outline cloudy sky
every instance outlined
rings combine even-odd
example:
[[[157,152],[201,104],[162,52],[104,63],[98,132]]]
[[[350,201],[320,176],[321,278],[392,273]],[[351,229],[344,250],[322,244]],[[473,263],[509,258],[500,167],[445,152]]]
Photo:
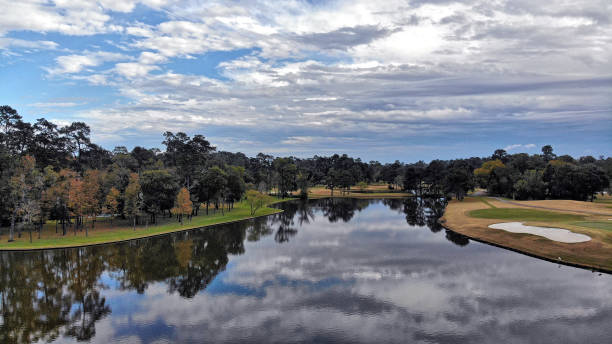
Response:
[[[296,1],[102,0],[0,0],[3,16],[0,26],[0,103],[13,106],[29,121],[43,116],[60,123],[78,120],[90,123],[94,140],[110,150],[117,145],[160,146],[164,130],[203,134],[220,149],[255,154],[260,151],[273,154],[303,156],[345,153],[366,159],[410,161],[488,155],[498,147],[512,152],[537,153],[542,145],[553,144],[556,152],[576,155],[612,155],[612,3],[608,0],[557,0],[546,2],[527,0]]]

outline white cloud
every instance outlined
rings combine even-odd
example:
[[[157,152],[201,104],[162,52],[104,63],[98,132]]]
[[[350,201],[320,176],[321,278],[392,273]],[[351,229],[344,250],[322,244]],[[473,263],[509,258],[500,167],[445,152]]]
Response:
[[[142,77],[148,74],[150,71],[159,69],[159,67],[150,65],[149,64],[133,63],[119,63],[114,66],[118,74],[128,78]]]
[[[304,100],[309,101],[333,101],[339,99],[335,97],[327,97],[321,96],[323,97],[309,97],[304,99]],[[295,101],[299,101],[297,98]]]
[[[82,105],[82,103],[68,102],[39,102],[31,104],[30,105],[30,106],[42,108],[60,108],[73,107],[77,106]]]
[[[33,41],[11,38],[0,37],[0,49],[18,48],[39,49],[45,49],[50,50],[58,48],[58,43],[51,41],[40,41],[42,40]]]
[[[96,67],[106,62],[128,59],[130,58],[122,54],[109,52],[104,52],[86,52],[85,55],[68,55],[60,56],[55,59],[57,66],[53,68],[48,68],[47,70],[51,75],[66,74],[72,74],[79,73],[89,67]]]
[[[225,50],[230,50],[242,48],[247,48],[255,46],[256,42],[248,36],[244,36],[234,31],[238,28],[228,28],[226,23],[212,21],[211,23],[184,21],[168,21],[160,24],[150,33],[146,31],[133,29],[131,31],[136,34],[141,35],[145,35],[145,38],[136,41],[133,46],[138,49],[143,49],[156,51],[160,54],[167,57],[174,57],[176,56],[185,57],[191,54],[200,54],[208,51]]]
[[[26,1],[22,1],[0,0],[0,6],[3,10],[3,19],[0,25],[0,35],[6,32],[16,30],[28,30],[46,32],[54,31],[70,35],[86,35],[113,30],[105,25],[111,19],[95,2],[87,1],[75,1],[57,0],[50,4],[45,1],[38,1],[34,0]]]
[[[534,144],[514,144],[504,147],[504,150],[509,151],[522,149],[527,150],[535,148],[537,146]]]
[[[313,142],[314,138],[313,137],[297,136],[293,136],[295,137],[290,137],[285,140],[281,141],[282,144],[295,145],[305,144]]]
[[[154,53],[146,51],[140,54],[139,61],[140,62],[144,64],[155,64],[162,63],[167,61],[166,57],[159,54]]]

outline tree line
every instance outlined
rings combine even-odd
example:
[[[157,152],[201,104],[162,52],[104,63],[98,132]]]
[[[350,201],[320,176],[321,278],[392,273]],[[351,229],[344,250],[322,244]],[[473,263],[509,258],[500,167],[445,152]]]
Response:
[[[202,211],[230,211],[235,203],[243,198],[247,190],[284,197],[299,189],[306,198],[308,187],[321,184],[331,190],[347,190],[359,183],[385,182],[390,189],[405,190],[419,196],[453,196],[459,199],[476,187],[486,188],[490,194],[522,199],[565,198],[591,201],[596,193],[607,188],[612,174],[612,158],[586,156],[576,159],[568,155],[556,156],[550,146],[542,147],[542,154],[509,154],[500,148],[489,157],[474,157],[466,159],[422,161],[407,164],[399,161],[384,164],[377,161],[366,162],[346,155],[317,156],[305,159],[294,157],[276,157],[261,153],[249,158],[243,153],[219,151],[202,135],[190,136],[182,132],[166,132],[162,143],[164,150],[136,146],[131,151],[122,146],[108,150],[92,142],[90,128],[86,123],[76,122],[62,126],[42,118],[28,124],[11,106],[0,106],[0,223],[10,227],[11,238],[16,227],[20,234],[23,227],[40,231],[46,220],[56,220],[58,230],[65,236],[68,230],[89,232],[101,214],[131,220],[132,225],[156,223],[159,216],[175,216],[181,222]]]

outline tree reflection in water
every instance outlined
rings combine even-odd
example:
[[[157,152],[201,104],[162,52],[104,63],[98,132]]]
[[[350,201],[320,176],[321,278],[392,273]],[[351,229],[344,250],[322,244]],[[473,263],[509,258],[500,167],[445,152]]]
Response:
[[[102,273],[107,273],[115,282],[118,290],[133,290],[142,294],[152,282],[163,282],[168,286],[168,293],[177,293],[186,298],[193,297],[210,283],[218,273],[225,269],[230,254],[238,255],[244,253],[244,241],[250,221],[217,228],[175,234],[159,238],[147,239],[118,244],[73,249],[40,251],[35,253],[7,252],[0,253],[0,292],[1,304],[0,343],[51,341],[61,335],[73,337],[80,341],[95,337],[95,323],[112,311],[100,291],[109,288],[101,282]]]
[[[320,201],[319,205],[322,210],[324,216],[332,223],[342,220],[344,222],[349,222],[354,217],[356,213],[361,211],[370,205],[371,201],[370,200],[349,198],[329,198]]]
[[[436,233],[443,229],[443,228],[438,221],[443,215],[447,202],[444,198],[430,198],[410,197],[412,198],[396,199],[389,199],[383,200],[383,203],[391,209],[399,212],[405,214],[407,223],[412,226],[427,226],[432,232]]]
[[[273,227],[278,226],[275,233],[274,240],[278,243],[284,243],[289,241],[291,237],[295,236],[298,232],[295,226],[294,218],[299,209],[300,204],[304,204],[303,200],[302,202],[290,202],[283,204],[283,210],[285,211],[272,215],[270,218],[270,223]]]
[[[80,341],[92,340],[96,333],[95,326],[96,322],[113,312],[101,292],[111,288],[143,294],[152,283],[164,283],[169,294],[176,293],[185,298],[192,298],[207,287],[219,273],[226,268],[230,255],[239,255],[245,252],[244,242],[259,240],[274,233],[274,240],[278,243],[285,243],[297,235],[296,221],[299,226],[313,222],[316,209],[331,223],[340,221],[347,222],[369,205],[380,201],[342,198],[313,201],[297,201],[280,204],[284,211],[269,217],[169,235],[161,237],[131,241],[126,243],[71,249],[30,252],[4,252],[0,254],[0,343],[51,341],[61,336],[72,337]],[[386,206],[405,214],[408,224],[428,227],[434,233],[442,229],[437,220],[443,213],[445,201],[441,199],[406,198],[382,201]],[[447,231],[446,238],[458,245],[466,245],[470,240]],[[113,286],[104,285],[109,278],[113,280]]]

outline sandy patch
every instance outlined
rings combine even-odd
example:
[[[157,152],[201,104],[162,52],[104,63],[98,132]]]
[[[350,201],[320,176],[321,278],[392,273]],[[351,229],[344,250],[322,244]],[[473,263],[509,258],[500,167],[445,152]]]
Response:
[[[576,243],[590,241],[592,238],[586,235],[572,232],[566,229],[532,226],[527,226],[520,222],[509,222],[503,223],[492,224],[488,226],[490,228],[503,230],[514,233],[526,233],[544,237],[554,241],[566,243]]]

